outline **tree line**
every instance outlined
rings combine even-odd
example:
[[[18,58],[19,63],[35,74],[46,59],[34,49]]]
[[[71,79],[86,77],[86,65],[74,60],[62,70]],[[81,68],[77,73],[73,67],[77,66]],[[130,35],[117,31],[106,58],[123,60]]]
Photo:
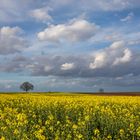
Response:
[[[34,89],[34,85],[28,82],[25,82],[20,85],[20,89],[27,92],[30,90],[33,90]],[[103,87],[102,89],[101,87],[99,90],[100,93],[103,93],[104,91]]]

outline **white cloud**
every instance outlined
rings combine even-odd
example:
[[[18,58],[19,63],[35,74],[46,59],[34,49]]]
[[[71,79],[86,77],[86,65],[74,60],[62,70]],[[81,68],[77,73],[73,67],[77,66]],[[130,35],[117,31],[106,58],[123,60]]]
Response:
[[[12,28],[8,26],[6,26],[0,29],[1,36],[14,36],[19,33],[22,33],[22,30],[18,27],[14,27]]]
[[[34,18],[38,21],[47,22],[51,20],[52,20],[52,18],[49,14],[48,12],[53,9],[45,7],[44,8],[36,9],[30,11],[29,14],[30,16]]]
[[[69,23],[64,24],[52,25],[47,28],[43,31],[38,33],[38,36],[39,40],[43,41],[56,42],[61,42],[66,41],[73,42],[84,41],[89,39],[98,31],[99,27],[100,26],[98,26],[93,23],[89,23],[88,21],[81,19],[77,20],[70,21]]]
[[[132,52],[127,48],[122,52],[124,53],[122,57],[116,58],[116,59],[113,64],[114,65],[118,65],[118,64],[130,62],[132,58]]]
[[[124,47],[125,44],[124,41],[117,41],[113,43],[110,47],[110,49],[116,49]]]
[[[106,60],[107,56],[106,52],[101,52],[96,54],[95,53],[95,58],[93,63],[90,63],[89,68],[92,69],[100,68],[104,66],[105,64],[106,66],[105,58]]]
[[[27,73],[32,76],[50,76],[48,75],[63,77],[115,77],[122,77],[123,75],[127,75],[131,73],[135,75],[139,75],[140,73],[139,68],[140,70],[140,53],[132,51],[124,46],[121,48],[117,47],[113,48],[110,48],[111,44],[110,46],[106,48],[99,51],[94,51],[94,54],[90,55],[91,54],[85,54],[84,58],[83,55],[75,56],[74,55],[68,56],[63,55],[59,56],[50,55],[38,56],[34,56],[34,59],[31,58],[26,56],[26,59],[20,59],[16,57],[13,57],[13,59],[9,59],[0,64],[0,71],[3,72],[14,73],[19,74],[17,73],[23,74]]]
[[[133,12],[130,13],[125,17],[120,20],[123,22],[127,22],[131,20],[132,20],[132,19],[134,16]]]
[[[0,54],[11,54],[13,53],[20,52],[25,48],[28,46],[28,42],[21,36],[22,32],[22,29],[18,27],[12,27],[12,28],[8,26],[0,28]]]
[[[61,65],[61,70],[70,70],[74,68],[74,63],[65,63]]]
[[[98,52],[94,54],[93,55],[93,62],[90,63],[89,68],[91,69],[95,69],[99,68],[108,67],[106,66],[110,67],[114,65],[118,65],[126,63],[131,61],[132,59],[132,54],[131,50],[125,47],[125,45],[126,45],[124,41],[119,41],[112,43],[112,45],[110,45],[110,46],[106,48],[101,50]]]
[[[43,18],[47,19],[49,18],[50,20],[50,17],[47,10],[44,14],[44,9],[40,8],[40,7],[44,6],[50,7],[54,9],[54,11],[64,8],[63,12],[63,14],[65,14],[64,12],[67,11],[67,7],[74,13],[78,13],[82,11],[82,12],[89,11],[119,11],[132,8],[139,7],[140,5],[140,1],[138,0],[106,0],[108,1],[102,0],[99,1],[95,0],[82,0],[78,1],[70,0],[51,0],[47,1],[43,0],[36,0],[38,1],[32,0],[0,0],[0,21],[3,22],[17,22],[21,21],[30,20],[29,18],[29,14],[32,9],[34,9],[37,11],[33,11],[33,17],[34,17],[38,20],[39,18],[39,20]]]

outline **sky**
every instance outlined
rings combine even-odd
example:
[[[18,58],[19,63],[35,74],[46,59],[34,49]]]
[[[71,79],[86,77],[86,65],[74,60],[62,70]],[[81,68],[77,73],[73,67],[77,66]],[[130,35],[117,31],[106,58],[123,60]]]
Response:
[[[66,91],[95,92],[102,88],[106,91],[140,91],[140,0],[81,0],[77,1],[73,0],[0,0],[0,91],[20,91],[19,86],[26,81],[31,82],[34,86],[34,91]]]

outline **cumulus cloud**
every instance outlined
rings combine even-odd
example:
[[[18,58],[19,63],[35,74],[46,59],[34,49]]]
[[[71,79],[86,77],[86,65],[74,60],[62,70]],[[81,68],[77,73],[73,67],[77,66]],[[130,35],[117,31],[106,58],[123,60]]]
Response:
[[[74,63],[65,63],[61,65],[61,70],[70,70],[74,68]]]
[[[23,31],[18,27],[15,27],[11,28],[7,26],[8,27],[5,27],[1,28],[1,36],[5,36],[3,35],[7,36],[11,36],[9,35],[13,36],[17,34],[18,32],[19,34]]]
[[[122,57],[120,57],[116,58],[116,59],[113,63],[113,65],[117,65],[122,63],[126,63],[130,61],[131,61],[132,57],[132,52],[127,48],[126,48],[123,53],[124,53]]]
[[[94,58],[93,62],[91,62],[89,66],[91,69],[95,69],[104,67],[109,66],[109,67],[113,65],[118,65],[124,63],[130,62],[132,59],[132,52],[130,51],[131,50],[125,47],[125,42],[123,41],[118,41],[116,42],[115,42],[110,46],[94,54],[93,53],[93,58]]]
[[[49,76],[70,77],[74,77],[85,78],[94,77],[92,78],[99,77],[121,77],[125,75],[127,75],[131,73],[135,76],[140,74],[139,70],[140,68],[140,54],[135,52],[124,46],[121,46],[122,43],[123,45],[123,41],[118,41],[120,42],[115,42],[111,45],[108,47],[99,51],[95,51],[91,55],[89,54],[88,53],[86,57],[82,55],[73,56],[75,55],[66,56],[62,56],[60,55],[56,56],[50,55],[37,56],[33,59],[29,57],[27,58],[17,56],[11,60],[7,61],[4,63],[0,63],[0,71],[5,72],[14,73],[28,73],[29,75],[36,76]]]
[[[119,85],[117,86],[134,85],[139,84],[138,76],[140,75],[140,55],[138,46],[140,43],[140,32],[137,30],[139,27],[136,17],[138,12],[135,8],[140,8],[140,0],[107,0],[109,1],[101,0],[82,0],[78,1],[72,0],[36,0],[38,1],[32,0],[0,0],[0,21],[1,25],[0,30],[0,72],[5,74],[10,73],[14,73],[15,76],[20,75],[28,75],[28,78],[33,76],[37,77],[43,76],[45,80],[50,76],[56,77],[58,78],[49,79],[47,84],[53,83],[53,87],[58,86],[72,85],[76,87],[81,85],[94,86],[106,86],[107,80],[109,85]],[[32,47],[23,51],[29,44],[25,37],[21,28],[17,27],[12,27],[15,25],[22,26],[27,31],[28,37],[32,43]],[[132,22],[134,24],[123,24],[120,27],[116,19],[108,17],[114,13],[119,20],[125,23],[134,19],[136,23]],[[64,46],[60,48],[52,48],[55,44]],[[37,36],[39,40],[35,40],[34,33],[39,32]],[[81,14],[86,15],[85,17],[74,18]],[[65,47],[69,45],[78,46],[75,48]],[[10,86],[14,84],[9,83],[7,88],[11,90]],[[41,22],[45,23],[52,22],[47,25],[40,24]],[[124,15],[131,8],[132,12]],[[132,76],[127,78],[124,76],[132,74]],[[102,24],[102,29],[96,24]],[[119,14],[124,14],[120,19]],[[40,52],[43,52],[41,57],[39,56]],[[33,26],[26,26],[29,25],[33,24]],[[133,10],[136,14],[134,16]],[[4,85],[2,79],[1,83]],[[37,82],[41,80],[42,77]]]
[[[53,9],[46,7],[42,8],[36,9],[30,11],[29,14],[30,16],[34,18],[38,21],[44,22],[45,23],[52,20],[52,18],[49,14],[49,11]]]
[[[95,54],[94,58],[95,56],[94,61],[95,62],[90,63],[89,68],[93,69],[100,68],[106,65],[106,60],[107,54],[105,52],[102,52]]]
[[[0,54],[10,54],[23,51],[23,48],[24,50],[27,46],[28,48],[28,44],[27,40],[25,40],[22,36],[22,29],[18,27],[12,27],[7,26],[0,28]]]
[[[99,28],[100,27],[96,25],[96,24],[88,22],[88,21],[81,19],[77,19],[79,20],[74,20],[69,22],[65,24],[51,25],[43,31],[38,33],[38,39],[41,41],[57,42],[61,42],[66,41],[73,42],[84,41],[89,39],[93,36],[94,36],[96,32],[97,32]]]
[[[125,17],[120,20],[123,22],[127,22],[131,20],[132,20],[132,19],[134,16],[133,12],[130,13]]]

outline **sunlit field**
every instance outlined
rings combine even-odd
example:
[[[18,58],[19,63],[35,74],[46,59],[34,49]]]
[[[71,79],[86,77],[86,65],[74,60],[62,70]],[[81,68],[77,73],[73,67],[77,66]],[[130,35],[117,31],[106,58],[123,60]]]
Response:
[[[65,94],[43,94],[27,93],[29,94],[0,94],[0,136],[1,140],[113,140],[140,140],[140,97],[122,96],[101,96],[70,94],[65,95]]]

